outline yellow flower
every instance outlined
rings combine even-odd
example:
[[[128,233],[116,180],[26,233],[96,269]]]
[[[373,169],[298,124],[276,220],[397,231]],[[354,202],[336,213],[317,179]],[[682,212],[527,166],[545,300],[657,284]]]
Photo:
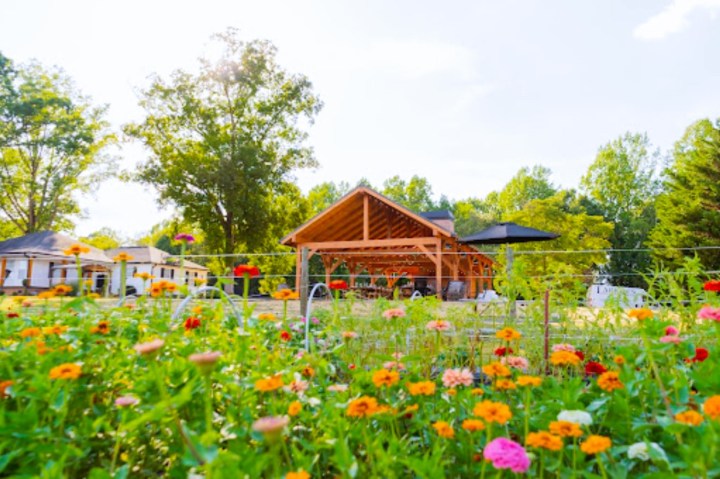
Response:
[[[587,439],[580,444],[580,449],[586,454],[595,454],[603,452],[610,448],[612,444],[612,442],[610,438],[604,436],[594,435],[590,435]]]
[[[110,325],[109,321],[105,320],[102,320],[98,322],[97,326],[92,327],[90,330],[91,333],[96,334],[108,334],[110,331]]]
[[[637,308],[635,309],[630,309],[628,312],[628,316],[637,320],[642,321],[648,319],[652,319],[654,315],[653,311],[647,308]]]
[[[50,379],[77,379],[82,375],[81,366],[74,363],[66,363],[51,369],[49,375]]]
[[[567,351],[562,350],[553,352],[550,358],[550,362],[554,365],[569,365],[574,366],[580,364],[581,360],[575,353]]]
[[[64,284],[59,284],[54,286],[53,291],[57,296],[63,296],[72,292],[72,287],[68,285]]]
[[[500,362],[493,362],[482,367],[482,371],[489,377],[506,377],[511,375],[511,370]]]
[[[542,381],[542,377],[532,376],[527,376],[523,375],[518,377],[516,381],[519,386],[523,387],[527,386],[532,387],[537,387],[541,385]]]
[[[472,396],[480,396],[484,394],[484,390],[481,388],[474,388],[470,390]]]
[[[156,278],[154,276],[147,272],[139,272],[132,275],[136,278],[138,278],[144,281],[145,281]]]
[[[48,335],[53,335],[51,334],[58,335],[63,334],[64,332],[68,330],[68,326],[62,325],[52,325],[54,326],[47,327],[43,327],[42,330],[43,334]]]
[[[296,416],[297,415],[301,412],[302,408],[302,404],[298,401],[296,400],[291,403],[288,408],[288,415],[292,417]]]
[[[262,313],[258,315],[258,319],[260,320],[267,321],[276,321],[277,317],[272,313]]]
[[[510,379],[498,379],[495,383],[495,389],[498,390],[513,390],[517,388],[515,383]]]
[[[451,388],[446,391],[446,394],[453,397],[457,395],[457,391],[455,388]]]
[[[437,431],[438,435],[444,438],[453,438],[455,434],[454,430],[450,424],[444,421],[438,421],[434,423],[433,422],[432,427]]]
[[[481,420],[475,419],[465,419],[462,423],[462,428],[467,431],[472,432],[481,431],[485,429],[485,424]]]
[[[50,299],[56,296],[56,294],[52,291],[44,291],[39,293],[38,293],[37,297],[39,298],[37,299]]]
[[[618,365],[623,365],[626,363],[626,359],[621,355],[616,355],[613,360],[614,363]]]
[[[496,337],[508,341],[515,340],[521,338],[521,333],[514,329],[509,327],[506,327],[501,330],[496,332]]]
[[[703,412],[713,420],[720,419],[720,395],[716,395],[707,399],[703,405]]]
[[[389,387],[395,385],[399,380],[399,373],[396,371],[389,371],[385,369],[381,369],[373,373],[372,380],[376,387]]]
[[[566,421],[555,421],[550,423],[549,429],[551,433],[555,434],[562,437],[581,437],[583,434],[583,432],[578,424],[572,422]]]
[[[378,410],[378,404],[376,399],[368,396],[363,396],[350,402],[346,410],[346,415],[350,417],[367,417],[372,415]]]
[[[261,392],[268,392],[276,390],[280,388],[284,385],[283,381],[280,375],[276,375],[271,377],[258,380],[255,383],[255,389]]]
[[[688,410],[683,412],[677,413],[675,416],[675,420],[680,423],[692,426],[699,426],[703,421],[702,415],[697,412],[693,410]]]
[[[90,252],[90,248],[80,244],[72,244],[68,249],[64,250],[64,254],[68,256],[69,256],[73,255],[78,256],[83,253],[88,253]]]
[[[126,262],[131,261],[135,258],[134,257],[124,252],[121,252],[113,258],[114,263],[115,262]]]
[[[407,387],[410,395],[413,396],[421,395],[430,396],[434,394],[436,390],[436,384],[431,381],[422,381],[415,383],[408,383]]]
[[[563,446],[563,442],[561,437],[545,431],[538,432],[529,433],[526,439],[526,445],[533,447],[556,451],[560,450]]]
[[[503,403],[493,402],[488,400],[484,400],[474,406],[473,415],[483,418],[486,422],[491,423],[505,424],[507,422],[513,417],[509,407]]]
[[[300,470],[296,472],[288,472],[285,477],[285,479],[310,479],[310,474],[303,470]]]
[[[614,371],[609,371],[604,373],[603,373],[598,377],[597,382],[598,386],[602,389],[608,392],[611,392],[616,389],[620,389],[624,388],[624,384],[620,381],[618,373]]]
[[[290,289],[282,289],[271,294],[274,299],[287,301],[288,300],[294,300],[299,299],[299,293],[294,291]]]

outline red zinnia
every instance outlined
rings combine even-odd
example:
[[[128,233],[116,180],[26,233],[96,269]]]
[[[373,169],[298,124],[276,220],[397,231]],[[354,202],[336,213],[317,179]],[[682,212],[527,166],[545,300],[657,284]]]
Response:
[[[575,351],[574,354],[582,361],[584,361],[585,357],[584,353],[580,351]]]
[[[19,314],[15,312],[10,312],[5,316],[8,318],[18,318],[19,316]]]
[[[192,316],[187,318],[184,324],[184,326],[186,330],[190,330],[198,328],[201,324],[201,320],[196,317]]]
[[[607,369],[600,363],[593,361],[589,361],[585,367],[585,375],[598,375],[607,372]]]
[[[328,287],[332,290],[344,290],[348,289],[348,285],[346,281],[342,280],[332,280],[328,285]]]
[[[720,280],[708,280],[704,285],[704,290],[707,291],[720,292]]]
[[[708,350],[704,348],[700,347],[696,348],[695,356],[694,357],[685,359],[686,362],[702,362],[706,360],[709,356],[709,354]]]
[[[280,338],[284,341],[289,341],[291,338],[291,334],[287,331],[282,331],[280,335]]]
[[[259,267],[246,264],[242,264],[234,267],[234,276],[239,277],[246,275],[246,274],[250,277],[256,277],[260,275]]]
[[[514,353],[514,351],[512,348],[500,347],[494,350],[494,355],[498,356],[500,357],[509,355]]]

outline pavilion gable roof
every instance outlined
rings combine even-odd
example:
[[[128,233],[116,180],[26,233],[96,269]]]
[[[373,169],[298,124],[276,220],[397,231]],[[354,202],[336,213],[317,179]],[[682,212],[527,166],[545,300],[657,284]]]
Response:
[[[455,235],[440,226],[369,188],[361,186],[354,189],[330,206],[283,238],[281,244],[294,247],[301,243],[307,242],[364,240],[364,202],[368,201],[369,227],[369,239],[412,238],[433,236],[451,238]]]

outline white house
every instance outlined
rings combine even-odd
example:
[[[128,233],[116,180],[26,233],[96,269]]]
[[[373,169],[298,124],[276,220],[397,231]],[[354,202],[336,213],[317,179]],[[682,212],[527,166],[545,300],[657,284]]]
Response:
[[[155,277],[155,281],[162,279],[173,282],[179,285],[187,284],[191,291],[207,282],[208,268],[191,261],[185,260],[181,269],[178,258],[173,257],[168,253],[157,248],[146,246],[128,246],[105,251],[109,259],[116,256],[123,251],[134,258],[127,262],[127,275],[126,284],[140,294],[143,290],[143,279],[133,277],[137,273],[147,273]],[[120,268],[117,264],[112,273],[110,290],[111,294],[118,294],[120,287]],[[180,276],[182,269],[184,278]],[[144,286],[149,286],[149,280]]]
[[[184,261],[184,267],[180,268],[179,261],[166,252],[153,247],[143,246],[130,246],[104,251],[84,244],[66,235],[49,231],[44,231],[0,242],[0,290],[6,294],[12,294],[16,292],[29,292],[34,293],[49,289],[58,284],[77,284],[77,268],[74,256],[65,255],[65,251],[76,243],[89,248],[89,252],[79,254],[83,280],[91,280],[91,292],[104,293],[107,287],[111,294],[118,294],[120,287],[120,263],[114,263],[113,259],[119,252],[125,252],[134,258],[127,265],[127,286],[134,288],[136,292],[141,293],[143,289],[143,283],[141,279],[133,277],[135,273],[145,272],[155,277],[155,280],[164,279],[180,285],[187,284],[192,291],[207,281],[208,268],[190,261]]]
[[[641,288],[619,287],[606,284],[593,284],[588,288],[587,297],[587,306],[597,308],[605,306],[609,301],[623,308],[638,308],[644,306],[647,292]]]
[[[7,293],[18,291],[38,291],[48,289],[57,284],[64,283],[77,283],[77,268],[74,256],[66,256],[63,252],[75,244],[83,244],[63,234],[47,231],[43,231],[0,242],[0,289]],[[92,279],[91,291],[102,292],[114,264],[102,250],[84,244],[90,252],[79,254],[84,281]]]

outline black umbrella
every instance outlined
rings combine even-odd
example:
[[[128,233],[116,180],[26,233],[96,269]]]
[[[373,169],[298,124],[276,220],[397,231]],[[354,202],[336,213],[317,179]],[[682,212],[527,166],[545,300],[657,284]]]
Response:
[[[519,225],[512,222],[504,222],[498,223],[472,235],[460,239],[460,242],[468,244],[504,244],[551,240],[559,237],[561,235]]]
[[[513,256],[512,243],[518,243],[538,241],[546,241],[558,238],[561,235],[523,226],[510,222],[502,222],[491,226],[481,231],[466,237],[460,239],[459,242],[467,244],[507,244],[506,252],[507,258],[506,271],[509,279],[512,268]],[[514,304],[511,309],[511,313],[514,317]]]

